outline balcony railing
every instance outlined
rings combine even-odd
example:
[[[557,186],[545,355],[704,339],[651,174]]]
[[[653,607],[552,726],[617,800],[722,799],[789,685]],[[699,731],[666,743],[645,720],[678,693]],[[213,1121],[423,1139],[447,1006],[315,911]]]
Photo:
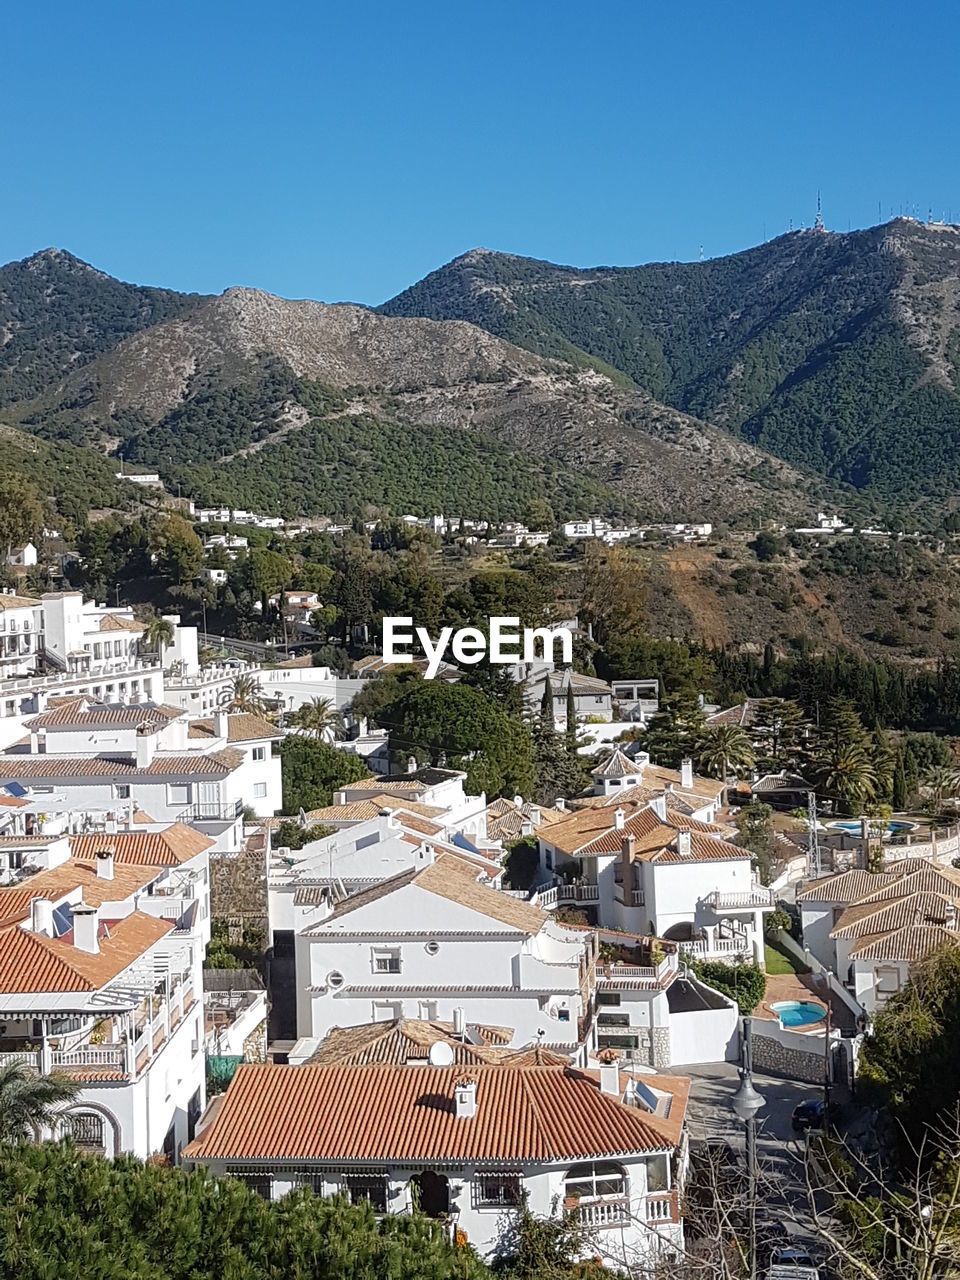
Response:
[[[232,821],[241,816],[243,812],[243,803],[240,799],[226,804],[210,803],[195,804],[181,811],[177,819],[182,822],[203,821]]]
[[[0,1068],[14,1062],[26,1068],[41,1072],[41,1055],[39,1051],[22,1050],[12,1051],[5,1051],[0,1048]]]
[[[745,938],[727,938],[717,939],[712,943],[707,939],[700,939],[679,944],[682,950],[695,958],[706,958],[724,955],[747,954],[751,949],[749,941]]]
[[[580,1200],[575,1209],[583,1226],[587,1229],[604,1229],[627,1224],[630,1220],[629,1200],[624,1197],[588,1201]]]
[[[703,900],[705,904],[717,910],[730,910],[774,907],[774,898],[772,890],[764,886],[755,886],[746,892],[732,893],[722,893],[715,891],[705,896]]]
[[[652,1223],[679,1222],[679,1206],[677,1190],[647,1194],[645,1199],[644,1208],[646,1221]]]
[[[112,1068],[121,1070],[125,1069],[125,1047],[121,1044],[106,1044],[97,1046],[87,1045],[75,1049],[63,1051],[52,1051],[52,1065],[54,1069],[62,1067],[93,1067]]]
[[[555,881],[552,885],[537,891],[537,904],[544,908],[551,908],[559,904],[599,902],[599,889],[597,884],[581,883],[568,884]]]

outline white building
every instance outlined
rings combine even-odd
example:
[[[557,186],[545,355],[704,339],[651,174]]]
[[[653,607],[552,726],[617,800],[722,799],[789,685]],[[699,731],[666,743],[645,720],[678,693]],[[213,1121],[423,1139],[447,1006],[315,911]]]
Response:
[[[6,562],[9,566],[24,568],[36,567],[38,560],[37,547],[30,541],[18,548],[9,548],[6,558]]]
[[[332,1027],[405,1017],[453,1020],[455,1008],[463,1007],[471,1022],[514,1027],[517,1044],[535,1043],[537,1039],[575,1051],[581,1039],[579,1023],[589,1009],[596,952],[593,934],[563,928],[541,909],[480,883],[483,873],[473,861],[448,853],[436,857],[427,841],[418,846],[418,865],[334,904],[325,888],[314,894],[301,890],[296,909],[297,1022],[299,1035],[320,1041]]]
[[[858,869],[811,882],[797,894],[805,947],[842,982],[866,1014],[873,1014],[906,985],[915,964],[944,945],[960,946],[960,870],[907,859],[878,874]]]
[[[81,1147],[110,1156],[127,1152],[144,1158],[161,1152],[174,1162],[191,1138],[206,1101],[200,968],[209,933],[208,839],[186,827],[174,827],[162,832],[135,832],[75,837],[69,845],[73,854],[0,890],[0,1064],[14,1058],[36,1073],[63,1072],[80,1082],[80,1092],[58,1117],[57,1132],[70,1134]]]
[[[658,1258],[676,1257],[684,1245],[680,1201],[687,1165],[684,1120],[689,1081],[652,1075],[629,1079],[613,1063],[596,1071],[510,1063],[501,1065],[241,1066],[214,1118],[184,1154],[190,1162],[247,1179],[249,1185],[271,1200],[304,1183],[322,1194],[345,1193],[355,1201],[368,1200],[378,1213],[408,1213],[414,1205],[458,1232],[485,1258],[494,1259],[504,1246],[516,1208],[524,1202],[535,1215],[554,1218],[574,1211],[590,1236],[585,1250],[620,1270],[652,1268]],[[437,1061],[452,1063],[453,1050],[440,1040]],[[253,1114],[267,1118],[263,1124],[249,1125]]]
[[[4,680],[36,670],[43,650],[43,613],[41,603],[38,599],[17,595],[11,591],[2,591],[0,595],[0,689]]]

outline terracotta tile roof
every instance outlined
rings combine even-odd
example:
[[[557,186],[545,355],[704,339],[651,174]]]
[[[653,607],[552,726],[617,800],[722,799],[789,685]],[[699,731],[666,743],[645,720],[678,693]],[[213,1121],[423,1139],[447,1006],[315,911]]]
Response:
[[[956,869],[904,859],[883,873],[857,869],[822,878],[809,884],[796,895],[798,903],[813,902],[840,904],[852,904],[884,897],[897,897],[909,892],[923,891],[953,894],[954,890],[960,891],[960,873]]]
[[[768,774],[761,777],[752,785],[751,790],[755,795],[780,790],[812,790],[811,784],[797,774],[786,772],[782,772],[774,774]]]
[[[200,752],[184,755],[157,755],[146,767],[140,767],[131,759],[113,759],[104,757],[30,756],[0,755],[0,779],[18,781],[23,779],[34,780],[98,777],[110,778],[188,776],[197,774],[224,776],[239,767],[244,761],[243,752],[233,748],[226,748],[206,755]]]
[[[157,731],[186,713],[180,708],[164,705],[142,704],[102,704],[77,698],[55,707],[50,707],[45,711],[25,722],[25,727],[32,730],[66,727],[83,728],[131,728],[140,731]]]
[[[50,939],[13,925],[0,932],[0,994],[96,991],[119,975],[173,928],[174,922],[135,912],[109,927],[109,936],[101,937],[99,953],[93,954],[82,951],[63,939]]]
[[[615,747],[614,751],[605,761],[592,771],[592,776],[596,778],[618,778],[641,775],[643,771],[642,766],[625,754],[621,748]]]
[[[512,1038],[513,1030],[508,1028],[480,1028],[480,1033],[499,1039],[499,1045],[469,1043],[454,1035],[453,1023],[400,1019],[343,1028],[333,1027],[309,1062],[322,1065],[365,1066],[379,1064],[405,1065],[411,1063],[424,1064],[428,1062],[430,1047],[439,1041],[449,1044],[453,1054],[453,1063],[498,1062],[508,1051],[500,1046]]]
[[[276,726],[261,716],[249,713],[240,712],[228,714],[228,736],[227,740],[229,744],[270,739],[280,740],[284,735]],[[188,738],[215,738],[214,720],[210,719],[198,719],[190,722],[188,730]]]
[[[456,1117],[453,1088],[463,1066],[412,1068],[393,1066],[283,1066],[241,1064],[212,1123],[183,1153],[191,1160],[361,1160],[382,1162],[439,1161],[543,1162],[672,1150],[679,1140],[687,1096],[677,1087],[668,1121],[626,1105],[601,1092],[595,1075],[566,1067],[542,1066],[519,1070],[508,1066],[479,1064],[470,1069],[477,1082],[477,1110],[472,1118]],[[661,1077],[652,1076],[649,1081],[659,1089]]]
[[[113,879],[99,877],[94,862],[71,858],[55,867],[37,872],[24,884],[9,888],[0,888],[0,919],[8,916],[7,904],[15,900],[6,896],[28,891],[35,897],[41,896],[56,900],[69,894],[80,886],[83,890],[84,900],[90,906],[99,906],[103,901],[116,902],[124,900],[143,889],[162,874],[162,868],[154,865],[115,866]]]
[[[748,851],[720,837],[725,828],[696,820],[675,809],[668,809],[666,819],[661,819],[654,808],[646,806],[625,811],[623,828],[616,828],[614,811],[592,808],[579,811],[568,822],[551,827],[541,838],[572,856],[585,857],[608,856],[620,853],[624,839],[633,838],[633,859],[657,862],[694,862],[744,859],[750,856]],[[689,831],[691,836],[691,853],[681,856],[676,845],[679,831]]]
[[[929,924],[952,927],[956,913],[955,900],[942,894],[917,892],[891,899],[858,903],[845,909],[830,935],[833,938],[859,938],[901,929],[909,926]]]
[[[142,633],[145,629],[144,624],[113,614],[107,614],[100,619],[99,628],[100,632],[111,632],[124,631]]]
[[[945,945],[960,946],[960,932],[934,925],[917,924],[884,934],[867,936],[859,940],[851,949],[850,956],[855,958],[885,961],[898,961],[913,962],[924,958]]]
[[[479,883],[477,864],[452,853],[443,853],[431,864],[419,870],[413,868],[378,883],[346,899],[323,921],[308,932],[308,936],[321,936],[330,922],[339,920],[364,906],[411,884],[468,908],[524,933],[538,933],[550,915],[530,904]]]
[[[77,835],[70,838],[71,853],[77,859],[91,861],[103,850],[114,853],[115,867],[128,866],[141,866],[160,867],[175,866],[188,861],[211,848],[215,841],[185,824],[177,823],[159,832],[124,832]]]
[[[0,795],[0,807],[7,808],[19,808],[26,807],[30,802],[26,799],[5,795]]]
[[[535,831],[548,828],[558,822],[566,820],[569,816],[568,812],[547,806],[539,806],[525,801],[519,806],[512,800],[502,797],[489,804],[486,811],[486,830],[488,839],[504,842],[519,839],[523,833],[524,826],[532,826]]]
[[[0,612],[16,609],[39,607],[41,603],[39,599],[14,595],[0,592]]]

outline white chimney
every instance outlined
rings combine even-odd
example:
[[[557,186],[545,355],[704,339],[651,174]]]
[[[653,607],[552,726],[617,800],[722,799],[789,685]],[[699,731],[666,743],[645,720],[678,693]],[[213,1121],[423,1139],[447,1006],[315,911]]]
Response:
[[[126,826],[128,831],[133,831],[135,828],[135,805],[131,802],[127,810]]]
[[[53,903],[46,898],[38,897],[31,900],[31,931],[49,937],[53,936]]]
[[[558,796],[554,801],[553,807],[559,811],[566,812],[566,803],[565,798]]]
[[[99,954],[99,949],[98,929],[99,921],[98,911],[96,907],[86,905],[82,901],[71,908],[73,923],[73,945],[78,949],[91,954]]]
[[[519,794],[515,794],[513,801],[516,808],[521,808],[523,804],[523,798]]]
[[[612,1097],[619,1099],[621,1095],[619,1057],[609,1061],[601,1061],[600,1068],[600,1084],[601,1092]]]
[[[453,1013],[453,1021],[454,1033],[459,1037],[463,1038],[465,1034],[465,1009],[459,1006],[454,1008]]]
[[[666,820],[667,802],[666,793],[662,793],[651,800],[651,807],[662,821]]]
[[[417,769],[417,765],[416,758],[412,755],[408,757],[407,766],[407,773],[410,774],[415,773]]]
[[[691,834],[689,830],[682,830],[678,832],[677,841],[677,849],[680,856],[688,858],[691,854]]]
[[[691,789],[693,785],[693,763],[690,758],[686,758],[681,761],[681,787],[685,790]]]
[[[615,830],[620,831],[624,830],[625,820],[625,814],[621,807],[614,812],[614,818]]]
[[[454,1095],[455,1113],[458,1118],[471,1118],[476,1115],[477,1103],[477,1083],[475,1078],[463,1077],[456,1081],[454,1089]]]
[[[138,768],[146,768],[150,765],[154,758],[156,747],[157,733],[139,733],[136,739],[136,764]]]
[[[228,741],[229,735],[229,714],[224,710],[218,710],[214,713],[213,720],[213,727],[215,736]]]
[[[114,876],[114,850],[111,848],[98,851],[96,855],[96,870],[98,878],[106,880],[113,880]]]

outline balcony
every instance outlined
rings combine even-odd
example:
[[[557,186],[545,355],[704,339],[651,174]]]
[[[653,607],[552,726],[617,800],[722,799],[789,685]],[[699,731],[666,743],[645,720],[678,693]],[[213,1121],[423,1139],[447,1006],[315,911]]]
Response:
[[[752,950],[751,942],[745,936],[737,938],[722,938],[716,939],[712,942],[706,938],[683,942],[679,944],[683,951],[696,959],[704,959],[720,957],[730,957],[739,955],[748,956]]]
[[[581,1200],[575,1204],[575,1210],[583,1227],[588,1230],[599,1230],[626,1225],[630,1222],[630,1211],[629,1200],[625,1197],[591,1200]]]
[[[764,886],[756,885],[747,891],[738,893],[722,893],[715,891],[705,896],[702,901],[716,911],[721,912],[764,909],[771,909],[775,906],[773,891]]]
[[[195,822],[214,821],[232,822],[243,814],[243,803],[240,799],[226,804],[212,803],[200,803],[186,808],[178,814],[178,821],[185,822]]]
[[[544,909],[549,909],[561,905],[581,903],[595,903],[599,901],[599,889],[596,884],[584,883],[563,883],[555,881],[551,886],[538,890],[537,894],[536,903]]]
[[[676,1223],[680,1222],[678,1192],[675,1190],[651,1193],[645,1197],[644,1206],[644,1214],[646,1222],[655,1224],[670,1223]]]
[[[91,1067],[113,1069],[121,1071],[126,1070],[125,1046],[121,1044],[109,1044],[95,1045],[89,1044],[78,1048],[64,1051],[53,1051],[51,1057],[53,1070],[76,1067]]]

